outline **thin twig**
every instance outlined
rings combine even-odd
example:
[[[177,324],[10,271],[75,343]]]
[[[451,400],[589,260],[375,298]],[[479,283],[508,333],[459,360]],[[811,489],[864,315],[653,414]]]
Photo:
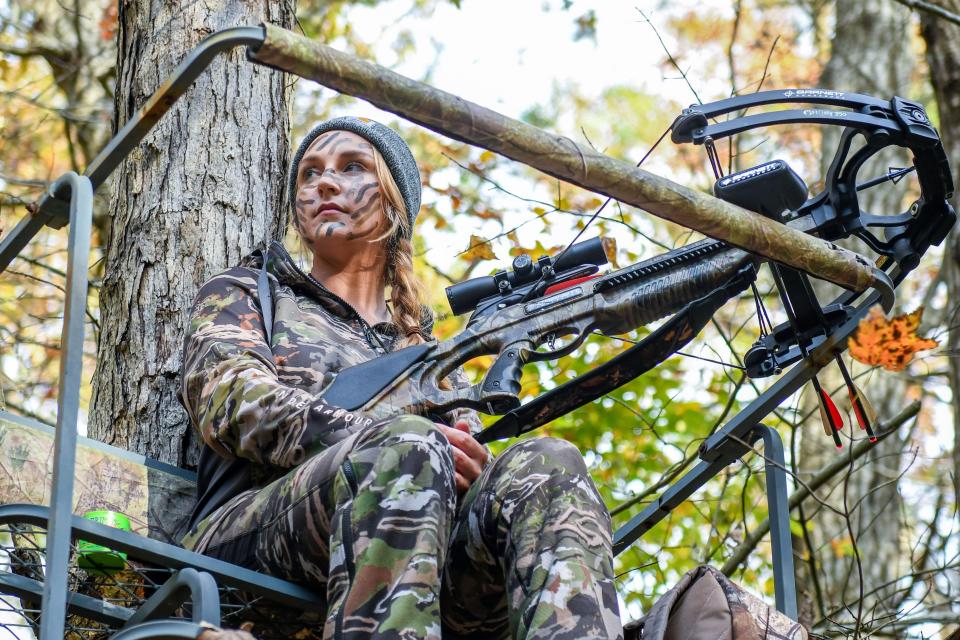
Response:
[[[789,507],[792,510],[815,491],[848,466],[848,460],[845,456],[834,460],[791,494],[788,501]],[[768,518],[756,527],[723,565],[721,571],[726,575],[731,575],[770,530],[770,523]],[[899,427],[918,414],[920,409],[920,401],[914,401],[896,416],[883,424],[877,435],[878,442],[888,437],[897,431]],[[873,448],[874,443],[864,440],[851,447],[850,456],[857,460]]]
[[[960,15],[946,10],[939,6],[925,0],[893,0],[913,10],[926,12],[955,24],[960,25]]]

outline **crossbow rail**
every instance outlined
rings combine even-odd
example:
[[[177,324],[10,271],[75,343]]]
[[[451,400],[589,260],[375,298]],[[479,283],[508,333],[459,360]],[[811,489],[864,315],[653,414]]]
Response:
[[[269,33],[277,34],[275,27],[242,27],[214,33],[197,46],[138,112],[107,145],[82,176],[70,172],[54,182],[31,212],[0,243],[0,273],[4,270],[41,228],[69,226],[69,262],[62,336],[63,352],[59,384],[57,425],[54,448],[55,464],[46,549],[47,563],[42,598],[41,640],[57,640],[63,636],[67,599],[66,590],[71,533],[78,525],[71,513],[78,416],[82,348],[93,193],[217,55],[237,46],[248,46],[248,58],[257,62],[257,53]],[[740,457],[758,438],[764,441],[773,548],[777,608],[795,619],[797,610],[789,532],[787,493],[782,444],[776,432],[760,423],[785,395],[800,388],[833,354],[842,349],[842,342],[852,332],[862,311],[883,298],[889,303],[892,292],[887,283],[897,283],[904,277],[898,265],[889,267],[890,276],[871,266],[865,266],[858,257],[850,267],[857,272],[856,285],[843,301],[852,303],[869,284],[875,287],[863,296],[856,312],[845,316],[845,322],[766,392],[704,443],[700,452],[701,462],[615,534],[615,550],[618,554],[728,464]],[[187,574],[169,589],[186,589],[204,593],[203,580]],[[308,77],[311,70],[293,65],[286,70]],[[712,106],[729,111],[740,103],[720,102]],[[861,106],[868,97],[849,94],[846,98]],[[782,102],[786,96],[782,93],[756,99]],[[787,242],[794,237],[794,229],[776,242]],[[871,98],[880,110],[891,104]],[[823,97],[813,96],[805,102],[819,102]],[[877,123],[859,118],[865,126]]]

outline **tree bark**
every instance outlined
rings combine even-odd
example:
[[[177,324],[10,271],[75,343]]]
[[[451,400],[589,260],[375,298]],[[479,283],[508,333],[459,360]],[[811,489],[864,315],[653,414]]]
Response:
[[[839,511],[851,510],[849,528],[846,517],[811,504],[805,514],[817,510],[808,534],[813,543],[815,564],[797,563],[799,582],[807,587],[800,589],[812,596],[815,592],[811,571],[816,571],[824,606],[828,611],[846,602],[856,615],[861,585],[865,591],[888,583],[907,569],[901,561],[901,501],[896,480],[904,463],[905,436],[902,432],[876,444],[855,470],[842,472],[832,489],[819,492]],[[831,55],[821,77],[820,86],[846,92],[858,92],[889,99],[894,95],[909,97],[913,57],[906,42],[911,26],[909,9],[888,0],[835,0],[836,25]],[[907,404],[906,385],[896,377],[879,372],[863,385],[882,419],[896,414]],[[828,438],[824,437],[819,425],[807,424],[801,442],[799,462],[805,470],[820,468],[838,455]],[[903,189],[880,188],[860,193],[861,209],[875,213],[904,212]],[[909,166],[909,157],[900,148],[889,148],[873,157],[861,170],[862,179],[885,174],[890,166]],[[882,592],[868,600],[861,616],[863,622],[882,614],[894,603]],[[823,127],[823,170],[828,166],[837,147],[841,130],[835,127]],[[863,438],[850,409],[846,390],[832,395],[836,403],[846,410],[846,435]],[[838,371],[826,369],[820,377],[825,389],[844,389]],[[814,392],[809,388],[804,409],[815,412],[810,420],[819,422]],[[855,542],[863,575],[862,586],[851,541]],[[831,297],[824,286],[818,286],[824,300]],[[904,46],[888,46],[896,42],[904,42]],[[846,487],[843,478],[849,474]]]
[[[930,80],[935,93],[939,115],[939,129],[944,146],[953,169],[955,185],[960,179],[960,26],[933,14],[925,12],[921,14],[922,34],[927,46],[926,56],[930,69]],[[947,307],[943,323],[949,328],[947,348],[947,354],[960,353],[960,270],[960,234],[955,228],[948,237],[941,272],[941,276],[947,287]],[[953,479],[954,501],[960,500],[960,358],[948,357],[952,395],[954,436],[953,447]],[[954,15],[960,15],[960,0],[935,0],[934,4]],[[953,206],[958,204],[954,198]]]
[[[94,438],[180,466],[195,466],[198,441],[177,398],[183,331],[197,289],[208,278],[231,265],[268,238],[282,236],[286,218],[284,177],[288,164],[288,92],[281,73],[246,63],[240,49],[220,56],[127,159],[117,174],[111,198],[112,219],[105,278],[100,297],[102,327],[89,418],[89,433]],[[289,27],[293,20],[293,4],[282,0],[209,0],[203,3],[172,3],[159,0],[130,0],[120,3],[115,131],[135,113],[184,57],[204,36],[224,28],[267,22]]]

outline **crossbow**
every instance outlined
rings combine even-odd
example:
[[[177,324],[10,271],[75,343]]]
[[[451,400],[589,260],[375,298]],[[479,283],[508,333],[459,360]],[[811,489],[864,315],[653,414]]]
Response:
[[[857,389],[839,356],[862,316],[878,302],[888,311],[893,305],[893,291],[933,245],[940,245],[955,221],[952,176],[940,139],[921,105],[896,96],[888,102],[870,96],[817,89],[768,91],[689,107],[670,125],[673,142],[704,145],[717,176],[714,195],[829,241],[857,237],[878,255],[877,264],[889,279],[866,292],[846,292],[826,304],[821,304],[806,273],[772,262],[771,269],[788,321],[773,327],[760,307],[761,337],[742,358],[748,376],[765,377],[791,370],[701,446],[701,457],[708,461],[719,443],[745,436],[760,420],[807,381],[813,381],[826,430],[839,448],[842,419],[829,395],[820,386],[816,372],[831,361],[839,363],[859,425],[873,438],[874,414],[865,396]],[[449,340],[410,347],[342,371],[322,395],[330,404],[347,410],[434,413],[465,405],[501,417],[478,436],[483,443],[528,432],[614,390],[665,360],[695,337],[722,304],[751,285],[759,259],[721,241],[706,239],[599,277],[595,273],[606,260],[598,240],[571,245],[555,258],[518,256],[511,269],[448,287],[448,298],[454,313],[473,312],[463,333]],[[714,141],[752,129],[794,123],[812,123],[845,127],[821,192],[807,199],[807,184],[781,159],[724,176],[720,173]],[[568,355],[593,332],[611,335],[625,332],[672,313],[672,317],[646,338],[588,372],[521,405],[518,396],[523,364]],[[861,210],[859,192],[916,171],[921,195],[904,214],[880,215]],[[913,154],[913,165],[861,182],[858,174],[866,161],[888,146],[907,147]],[[479,354],[497,357],[481,382],[461,390],[442,389],[439,380]],[[719,116],[759,106],[785,103],[814,104],[817,108],[783,110],[710,122]],[[574,336],[562,348],[553,348],[557,337]]]

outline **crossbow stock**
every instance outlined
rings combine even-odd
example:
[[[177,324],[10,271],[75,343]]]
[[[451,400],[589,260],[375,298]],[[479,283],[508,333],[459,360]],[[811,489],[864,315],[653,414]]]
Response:
[[[716,196],[833,242],[855,236],[878,254],[877,265],[889,277],[867,292],[847,292],[821,306],[806,273],[774,263],[770,266],[789,321],[764,332],[742,360],[750,377],[772,376],[797,365],[702,445],[701,457],[708,460],[713,449],[725,438],[742,436],[809,379],[815,384],[830,432],[839,447],[839,414],[817,381],[816,372],[833,359],[841,366],[860,425],[873,437],[871,410],[838,358],[861,317],[878,302],[888,311],[894,302],[893,289],[915,268],[929,247],[941,243],[955,221],[952,177],[943,147],[921,104],[896,97],[886,102],[869,96],[817,89],[769,91],[686,108],[671,126],[673,142],[705,145],[717,175]],[[513,269],[448,288],[453,312],[474,311],[463,333],[449,340],[410,347],[341,372],[322,395],[331,404],[351,411],[439,413],[463,405],[502,417],[478,436],[483,443],[528,432],[619,387],[663,361],[695,337],[722,304],[751,285],[760,259],[720,241],[706,239],[603,276],[594,275],[605,260],[598,241],[572,245],[555,259],[518,257]],[[713,144],[716,140],[755,128],[798,122],[844,126],[838,149],[826,175],[823,191],[808,199],[806,185],[782,159],[723,177]],[[593,332],[611,335],[625,332],[673,313],[672,317],[643,340],[592,370],[521,405],[517,396],[522,368],[526,362],[554,359],[571,352]],[[906,213],[878,215],[861,210],[857,193],[913,171],[918,175],[921,196]],[[914,165],[859,183],[858,172],[869,158],[892,144],[911,150]],[[482,382],[461,390],[441,389],[440,379],[480,354],[497,356]],[[801,103],[843,108],[807,108],[749,115],[711,124],[711,118],[752,107],[783,103]],[[553,349],[556,338],[573,336],[562,348]],[[854,150],[858,135],[864,142]]]

